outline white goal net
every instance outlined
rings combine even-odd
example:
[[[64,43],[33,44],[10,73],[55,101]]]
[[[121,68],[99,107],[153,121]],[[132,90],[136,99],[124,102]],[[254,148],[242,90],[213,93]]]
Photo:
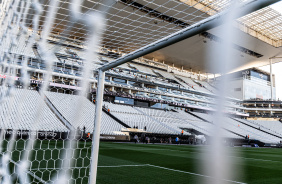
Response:
[[[95,107],[95,95],[97,87],[97,68],[180,30],[188,27],[222,11],[229,5],[231,1],[183,0],[74,0],[0,0],[0,141],[0,183],[88,183],[91,162],[92,134],[94,129]],[[102,119],[101,134],[124,136],[121,130],[122,126],[113,121],[107,114],[103,112]],[[139,62],[146,62],[141,57]]]

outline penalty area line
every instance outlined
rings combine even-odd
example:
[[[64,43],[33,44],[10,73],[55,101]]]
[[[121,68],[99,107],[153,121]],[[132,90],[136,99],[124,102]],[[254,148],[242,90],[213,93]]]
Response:
[[[199,174],[185,171],[173,169],[159,166],[148,164],[146,165],[149,166],[162,169],[169,170],[171,171],[183,173],[192,175],[204,177],[213,179],[217,179],[211,176]],[[246,184],[246,183],[235,181],[226,179],[222,179],[220,180],[225,181],[233,183],[242,184]]]

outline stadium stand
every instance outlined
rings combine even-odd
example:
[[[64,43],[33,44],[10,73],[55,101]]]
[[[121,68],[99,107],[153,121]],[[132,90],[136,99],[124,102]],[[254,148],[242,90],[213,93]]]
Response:
[[[21,35],[17,37],[18,41],[18,45],[13,45],[11,48],[11,53],[18,55],[22,55],[27,56],[32,58],[36,58],[36,56],[34,52],[32,47],[27,47],[27,43],[26,41],[28,38],[28,36]]]
[[[180,76],[176,76],[179,78],[183,80],[184,81],[195,90],[206,93],[210,93],[212,92],[208,90],[203,87],[199,86],[198,84],[193,81],[193,79],[186,77]]]
[[[225,129],[229,130],[238,134],[242,136],[249,136],[251,140],[252,139],[258,140],[267,143],[278,143],[280,140],[281,139],[277,137],[261,131],[257,129],[251,127],[237,121],[228,117],[225,117],[224,120],[223,124],[222,124]],[[194,112],[191,114],[194,114],[208,121],[213,122],[213,116],[210,114],[200,113]]]
[[[175,132],[179,134],[183,128],[189,128],[189,125],[180,121],[175,120],[168,112],[163,110],[159,110],[148,108],[133,107],[136,109],[144,113],[144,114],[149,116],[153,119],[161,124],[162,124],[167,127],[171,127],[169,128],[175,130]],[[184,135],[191,135],[186,132],[184,132]]]
[[[197,131],[205,133],[206,135],[210,135],[210,131],[212,130],[213,126],[214,125],[208,122],[191,115],[191,114],[185,112],[181,110],[178,110],[178,113],[180,114],[175,114],[175,116],[173,117],[181,119],[185,121],[189,121],[192,126],[192,128],[196,129]],[[223,135],[227,138],[243,138],[235,134],[230,132],[226,130],[225,130]]]
[[[52,103],[60,112],[71,125],[76,129],[78,128],[82,130],[84,126],[85,127],[87,132],[93,132],[94,126],[95,109],[95,105],[89,101],[89,100],[84,97],[79,96],[75,95],[63,94],[51,92],[45,92],[46,96]],[[103,111],[102,115],[101,132],[101,134],[123,134],[119,131],[124,127],[110,117],[105,113]],[[70,107],[74,107],[78,104],[78,100],[83,102],[83,106],[80,108],[82,109],[81,114],[77,114],[75,110],[72,108],[68,108]],[[77,116],[81,116],[81,117],[79,122],[77,122]]]
[[[12,94],[5,99],[0,105],[1,109],[0,114],[1,128],[4,129],[22,130],[54,131],[63,132],[67,132],[68,130],[57,118],[54,114],[48,107],[40,96],[37,91],[32,90],[16,89],[10,89]],[[40,109],[40,111],[37,110]]]
[[[115,104],[107,102],[103,102],[105,106],[110,109],[111,114],[112,114],[128,125],[132,127],[137,127],[141,129],[146,126],[148,132],[157,133],[172,134],[179,134],[182,129],[194,129],[201,133],[205,135],[210,135],[210,129],[214,126],[210,123],[201,120],[189,114],[182,111],[177,111],[177,112],[148,108],[137,107],[125,105]],[[225,131],[225,136],[229,138],[243,138],[239,136],[228,131]],[[188,135],[192,135],[187,131],[183,134]]]
[[[276,135],[281,137],[282,135],[282,123],[279,121],[272,121],[256,120],[252,120],[240,119],[240,120],[245,122],[246,123],[252,125],[250,126],[255,126],[257,128],[268,132]]]
[[[139,71],[141,71],[149,75],[155,75],[153,71],[151,71],[153,70],[148,67],[137,64],[131,64],[129,65],[135,68]]]
[[[169,128],[170,127],[165,126],[158,121],[157,121],[149,116],[144,115],[143,113],[134,108],[130,106],[124,105],[119,105],[107,102],[104,102],[104,105],[108,108],[109,108],[111,113],[126,124],[130,126],[131,128],[135,127],[139,127],[136,129],[143,129],[146,125],[147,129],[147,132],[159,133],[166,134],[174,134],[179,133],[179,132]]]

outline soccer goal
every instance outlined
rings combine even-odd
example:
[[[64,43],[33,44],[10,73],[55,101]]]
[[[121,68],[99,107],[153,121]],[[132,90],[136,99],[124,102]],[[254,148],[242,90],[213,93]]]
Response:
[[[114,84],[111,77],[118,75],[122,78],[123,74],[113,70],[107,72],[111,75],[105,76],[106,71],[121,65],[129,71],[127,78],[136,78],[129,73],[134,66],[124,64],[129,61],[137,59],[139,63],[147,61],[140,57],[190,37],[197,35],[222,23],[226,14],[224,10],[228,7],[229,1],[223,1],[219,4],[214,1],[198,1],[170,0],[160,3],[160,1],[114,0],[91,1],[73,0],[60,1],[56,0],[0,0],[0,145],[0,183],[95,183],[97,170],[100,133],[108,140],[115,136],[122,140],[128,141],[128,134],[121,131],[127,126],[113,118],[103,103],[104,92],[114,96],[118,94],[123,95],[123,91],[111,91],[109,86],[119,88],[123,85],[118,81]],[[167,168],[148,164],[142,164],[136,166],[155,169],[156,174],[159,170],[171,171]],[[135,86],[131,85],[126,81],[128,91],[135,90]],[[162,122],[158,122],[164,129],[169,127]],[[169,128],[169,132],[178,132],[173,128]],[[260,9],[257,2],[253,9]],[[135,109],[138,115],[146,116]],[[241,16],[249,12],[245,9]],[[105,82],[109,87],[104,90]],[[179,83],[186,84],[178,78]],[[157,63],[164,68],[160,62]],[[180,173],[182,171],[172,170]]]

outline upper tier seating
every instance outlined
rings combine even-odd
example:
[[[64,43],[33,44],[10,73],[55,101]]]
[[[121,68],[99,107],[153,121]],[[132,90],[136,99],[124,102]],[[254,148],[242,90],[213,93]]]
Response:
[[[213,93],[216,93],[218,91],[213,87],[209,84],[209,83],[205,81],[198,80],[196,81],[202,85],[202,86],[208,90]]]
[[[155,75],[151,68],[141,65],[135,64],[129,64],[140,71],[148,74],[149,75]]]
[[[169,73],[165,71],[157,70],[153,70],[158,73],[164,77],[168,79],[169,79],[173,80],[177,82],[184,87],[184,88],[191,89],[191,87],[178,79],[171,73]]]
[[[202,92],[209,93],[210,93],[212,92],[208,90],[203,87],[200,86],[196,83],[190,78],[185,77],[181,76],[176,76],[181,79],[187,83],[190,85],[188,86],[190,86],[195,90]]]

